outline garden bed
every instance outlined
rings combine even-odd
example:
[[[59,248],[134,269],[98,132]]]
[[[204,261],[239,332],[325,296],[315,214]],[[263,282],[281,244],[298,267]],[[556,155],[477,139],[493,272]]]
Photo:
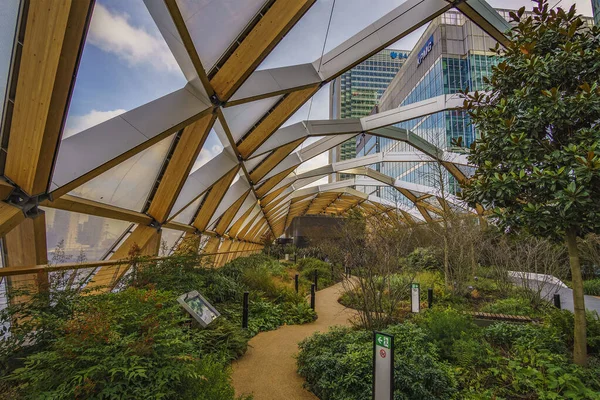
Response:
[[[129,276],[129,282],[118,292],[87,296],[71,291],[51,290],[50,297],[55,300],[49,304],[41,297],[28,304],[2,311],[2,322],[8,322],[20,315],[21,325],[13,324],[12,336],[0,342],[0,371],[5,379],[0,384],[3,397],[12,399],[31,398],[71,399],[76,398],[145,398],[227,400],[235,397],[230,380],[230,362],[245,353],[249,339],[259,332],[276,329],[283,324],[300,324],[313,321],[316,317],[302,294],[296,294],[293,288],[293,271],[262,254],[236,259],[220,269],[197,268],[197,260],[192,257],[176,257],[160,262],[139,262],[140,267]],[[204,330],[175,302],[178,295],[197,289],[222,315]],[[241,329],[242,299],[244,291],[250,291],[249,326],[247,330]]]

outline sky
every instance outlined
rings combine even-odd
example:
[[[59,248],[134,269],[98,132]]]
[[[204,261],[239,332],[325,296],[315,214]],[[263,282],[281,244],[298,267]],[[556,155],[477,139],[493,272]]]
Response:
[[[97,0],[76,81],[63,139],[90,127],[183,87],[186,81],[144,4],[142,0]],[[333,9],[334,0],[318,0],[258,68],[263,69],[311,62],[401,4],[405,0],[370,0],[367,8],[364,0],[351,0],[337,1]],[[216,28],[229,29],[233,26],[242,25],[247,18],[239,8],[239,0],[208,0],[199,3],[188,0],[180,0],[183,9],[195,18],[202,20],[211,35],[217,35]],[[307,119],[328,119],[329,110],[328,85],[326,85],[283,126]],[[193,169],[197,169],[221,151],[223,147],[214,131],[210,135]],[[427,26],[425,26],[391,46],[392,48],[411,50]],[[221,43],[209,44],[199,49],[200,55],[213,62],[218,58],[219,48],[227,45],[221,39]],[[533,7],[533,2],[517,0],[488,0],[492,6],[506,8]],[[566,8],[575,3],[580,13],[591,17],[591,2],[587,0],[570,1],[562,0],[559,5]],[[298,170],[306,170],[327,164],[327,155],[323,154],[302,165]],[[5,29],[0,32],[0,55],[6,51],[2,37],[6,37]],[[12,13],[0,11],[0,22],[10,20]],[[245,0],[254,9],[261,5],[261,0]],[[299,147],[305,147],[319,138],[312,138]],[[216,17],[207,20],[205,15],[210,10]],[[4,58],[0,57],[0,74],[4,73],[2,67]],[[157,158],[148,156],[148,160],[155,163]]]

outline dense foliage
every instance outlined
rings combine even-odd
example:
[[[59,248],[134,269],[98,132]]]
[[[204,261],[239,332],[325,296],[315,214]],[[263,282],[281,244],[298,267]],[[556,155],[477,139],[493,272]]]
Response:
[[[465,94],[465,107],[480,134],[480,139],[475,140],[468,160],[478,168],[464,186],[462,194],[471,205],[479,204],[493,211],[500,225],[510,230],[525,230],[537,236],[565,241],[569,250],[575,314],[575,361],[582,366],[586,363],[585,344],[585,305],[577,239],[600,230],[600,139],[600,28],[587,26],[573,5],[567,12],[560,8],[552,9],[546,0],[538,0],[532,15],[524,15],[525,7],[510,15],[515,25],[507,34],[508,41],[502,50],[498,44],[496,50],[502,61],[492,69],[492,75],[486,82],[490,92]]]
[[[225,400],[235,398],[229,375],[229,362],[245,353],[250,337],[261,331],[276,329],[280,325],[310,322],[316,317],[304,298],[295,294],[289,286],[279,281],[286,268],[262,254],[237,259],[218,270],[197,268],[198,258],[185,256],[174,257],[160,262],[139,262],[137,267],[130,275],[125,289],[111,293],[89,296],[67,289],[59,282],[56,289],[27,303],[3,310],[0,322],[5,326],[12,322],[11,335],[0,342],[0,371],[5,378],[0,385],[16,399],[103,399],[107,398],[136,399],[140,398]],[[195,322],[176,302],[177,295],[198,289],[223,315],[205,329],[199,329]],[[241,301],[244,291],[251,292],[249,330],[241,330]]]
[[[345,328],[337,328],[325,333],[318,333],[300,344],[300,353],[298,357],[298,371],[307,381],[308,387],[322,400],[368,399],[372,397],[372,362],[373,358],[372,333],[368,331]],[[397,345],[394,352],[395,388],[395,399],[451,399],[456,390],[456,384],[450,368],[436,356],[437,348],[428,341],[424,330],[412,324],[390,326],[385,332],[394,335]]]
[[[585,369],[570,363],[568,352],[568,333],[548,322],[541,325],[497,323],[485,328],[475,325],[468,316],[452,309],[438,308],[425,312],[410,322],[390,326],[385,331],[395,336],[395,388],[394,399],[543,399],[600,399],[600,367],[594,359],[595,368]],[[342,399],[346,400],[370,398],[372,389],[372,331],[335,328],[326,333],[314,335],[301,343],[298,359],[298,371],[306,379],[309,389],[323,400]],[[564,312],[558,311],[560,317]]]

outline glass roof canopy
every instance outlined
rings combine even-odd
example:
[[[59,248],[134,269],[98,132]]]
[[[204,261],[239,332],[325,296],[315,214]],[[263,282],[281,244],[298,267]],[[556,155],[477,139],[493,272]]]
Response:
[[[111,250],[102,257],[118,258],[128,254],[109,242],[121,237],[114,229],[129,233],[119,246],[127,248],[134,243],[153,254],[162,231],[169,243],[178,244],[182,235],[200,235],[236,243],[238,247],[261,245],[263,236],[279,237],[294,217],[308,213],[344,213],[353,208],[362,208],[366,213],[393,214],[408,224],[432,220],[442,206],[434,200],[440,195],[436,188],[409,183],[380,174],[367,167],[378,161],[440,161],[455,178],[462,179],[470,168],[463,155],[451,153],[392,125],[460,105],[456,98],[444,95],[432,102],[420,103],[359,119],[325,120],[313,108],[312,97],[339,75],[455,6],[449,1],[443,0],[365,1],[334,2],[327,0],[228,0],[224,1],[144,0],[141,20],[115,8],[112,3],[81,1],[72,6],[56,4],[49,10],[20,9],[16,31],[24,29],[23,51],[12,56],[6,87],[17,86],[12,97],[3,102],[2,143],[7,143],[1,171],[0,235],[7,235],[27,218],[38,218],[40,207],[53,211],[47,230],[51,236],[62,226],[83,230],[83,224],[96,230],[86,243]],[[156,51],[170,51],[169,57],[159,57],[158,74],[148,73],[146,103],[139,106],[125,101],[112,107],[116,112],[97,110],[96,117],[75,129],[70,122],[80,108],[77,79],[90,74],[84,68],[94,68],[96,83],[80,91],[102,91],[102,85],[114,86],[113,75],[98,70],[90,43],[119,55],[120,66],[136,67]],[[344,161],[313,169],[302,168],[303,163],[364,132],[406,142],[414,151],[387,153]],[[501,43],[508,24],[483,0],[467,0],[456,7]],[[357,186],[392,186],[414,203],[410,208],[353,189]],[[355,178],[316,186],[317,180],[343,170]],[[122,44],[114,34],[137,34],[144,40]],[[162,95],[169,86],[160,80],[171,73],[177,85]],[[61,216],[66,213],[91,216],[74,222]],[[466,208],[458,199],[445,196],[452,206]],[[32,17],[34,11],[48,14],[42,23]],[[101,22],[119,27],[119,32],[105,31]],[[40,61],[35,56],[43,49],[50,56]],[[53,47],[47,37],[62,39]],[[120,97],[129,97],[126,84]],[[42,62],[45,68],[32,68]]]

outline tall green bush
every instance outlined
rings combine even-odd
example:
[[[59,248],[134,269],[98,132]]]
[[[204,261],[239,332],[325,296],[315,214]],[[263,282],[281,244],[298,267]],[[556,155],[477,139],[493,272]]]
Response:
[[[192,344],[190,330],[183,324],[190,319],[173,300],[173,294],[165,291],[129,288],[119,293],[85,297],[77,302],[74,316],[59,327],[59,334],[47,348],[26,357],[23,366],[15,370],[8,378],[16,383],[23,397],[27,399],[71,399],[76,398],[97,399],[112,398],[129,399],[152,398],[175,399],[198,399],[198,394],[202,392],[203,399],[233,399],[234,395],[225,364],[218,356],[200,352]]]
[[[372,374],[373,360],[372,333],[368,331],[357,331],[346,328],[335,328],[326,333],[318,333],[300,343],[300,352],[298,358],[298,373],[306,379],[309,389],[323,400],[334,400],[369,399],[372,395]],[[456,383],[449,367],[437,358],[435,346],[428,342],[423,330],[412,324],[390,326],[385,332],[395,335],[396,344],[394,356],[395,384],[394,399],[451,399],[456,391]]]

